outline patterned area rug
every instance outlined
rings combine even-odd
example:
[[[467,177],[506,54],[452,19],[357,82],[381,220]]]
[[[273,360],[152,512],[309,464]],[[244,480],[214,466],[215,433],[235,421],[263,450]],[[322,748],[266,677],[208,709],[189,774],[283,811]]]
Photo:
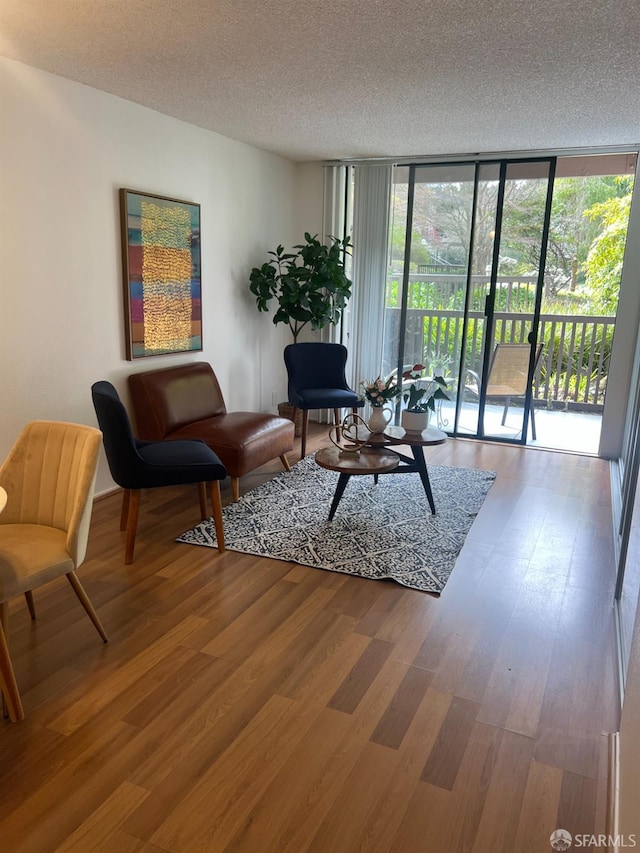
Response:
[[[223,509],[226,545],[228,549],[371,579],[390,579],[413,589],[439,594],[446,584],[470,528],[496,476],[494,472],[453,467],[429,466],[428,470],[436,507],[436,516],[431,515],[418,473],[381,475],[376,486],[372,476],[351,476],[332,523],[326,521],[339,473],[320,468],[309,455],[287,472],[283,472]],[[214,547],[216,543],[213,521],[207,520],[178,538],[178,542]]]

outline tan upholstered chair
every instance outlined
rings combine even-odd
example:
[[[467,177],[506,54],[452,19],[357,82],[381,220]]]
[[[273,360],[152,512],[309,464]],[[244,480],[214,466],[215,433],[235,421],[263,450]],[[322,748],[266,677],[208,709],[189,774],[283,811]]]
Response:
[[[7,491],[7,504],[0,517],[0,679],[11,720],[23,719],[24,714],[8,651],[8,600],[24,593],[32,619],[35,614],[32,590],[60,576],[65,575],[103,640],[107,641],[106,633],[76,574],[76,570],[85,558],[91,515],[93,494],[101,432],[88,426],[52,421],[35,421],[28,424],[0,468],[0,485]]]

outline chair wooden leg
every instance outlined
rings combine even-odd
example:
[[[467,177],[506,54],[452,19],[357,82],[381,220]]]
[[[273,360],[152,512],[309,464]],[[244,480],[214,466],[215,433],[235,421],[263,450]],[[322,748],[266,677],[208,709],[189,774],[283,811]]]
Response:
[[[133,560],[138,519],[140,496],[140,490],[130,490],[129,507],[127,523],[127,529],[125,551],[125,564],[131,564]]]
[[[301,448],[301,459],[305,458],[306,452],[306,445],[309,413],[309,409],[302,409],[302,425]]]
[[[210,482],[210,492],[213,510],[213,516],[219,552],[225,551],[224,531],[223,527],[222,508],[220,489],[219,481],[215,480]]]
[[[341,416],[340,418],[341,411],[338,407],[333,409],[335,428],[336,426],[336,436],[338,441],[342,440],[341,439]]]
[[[131,491],[127,489],[123,489],[123,496],[121,512],[120,525],[120,530],[123,531],[126,529],[127,525],[129,510],[130,499]]]
[[[9,605],[8,601],[0,602],[0,625],[4,632],[7,643],[8,643],[9,631]],[[2,718],[7,719],[9,716],[9,708],[4,693],[0,693],[1,699]]]
[[[200,506],[201,518],[204,521],[209,517],[207,505],[206,487],[205,483],[198,483],[198,490]]]
[[[30,589],[25,592],[25,597],[31,618],[34,622],[36,619],[35,603],[34,600],[33,593]]]
[[[78,598],[104,642],[108,642],[108,638],[100,620],[74,570],[66,574],[66,576]]]
[[[1,622],[0,624],[0,687],[2,691],[3,701],[3,705],[6,703],[10,719],[15,723],[24,719],[24,712],[9,653],[7,640]]]
[[[282,463],[284,468],[286,471],[290,471],[291,467],[287,458],[286,454],[282,454],[279,458]]]
[[[294,424],[295,428],[295,434],[297,437],[297,415],[298,411],[299,411],[297,407],[293,407],[292,413],[291,415],[291,419]],[[301,419],[301,430],[304,429],[303,423],[303,419]]]
[[[232,477],[231,480],[232,494],[232,498],[233,502],[237,502],[239,500],[240,492],[240,477]]]

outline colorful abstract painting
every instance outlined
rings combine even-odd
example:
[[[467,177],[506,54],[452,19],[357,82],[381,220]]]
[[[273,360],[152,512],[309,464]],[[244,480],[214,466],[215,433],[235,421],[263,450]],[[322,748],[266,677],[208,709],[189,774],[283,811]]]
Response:
[[[125,300],[126,356],[128,360],[155,355],[202,350],[201,281],[200,254],[200,205],[193,203],[120,189]]]

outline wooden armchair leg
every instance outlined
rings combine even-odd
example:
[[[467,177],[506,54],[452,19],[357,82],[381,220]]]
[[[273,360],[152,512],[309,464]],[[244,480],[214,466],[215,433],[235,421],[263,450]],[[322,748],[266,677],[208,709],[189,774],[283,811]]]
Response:
[[[232,498],[233,502],[237,502],[239,500],[240,492],[240,477],[232,477],[231,480],[232,494]]]
[[[213,516],[219,552],[225,551],[224,531],[223,527],[222,508],[220,488],[219,481],[215,480],[210,482],[210,492],[213,510]]]
[[[338,407],[333,409],[335,428],[336,426],[336,436],[338,441],[342,440],[341,439],[341,419],[340,417],[341,411]]]
[[[125,564],[131,564],[133,559],[139,510],[140,494],[140,490],[130,490],[129,507],[127,522],[127,529],[125,551]]]
[[[78,598],[104,642],[108,642],[108,638],[100,620],[92,604],[78,578],[74,570],[66,575],[67,578]]]
[[[309,413],[309,409],[302,409],[302,426],[301,449],[301,459],[305,458],[306,452],[306,445]]]
[[[9,605],[8,601],[0,602],[0,626],[3,630],[8,643],[9,631]],[[0,692],[2,717],[6,720],[9,716],[9,711],[5,695],[1,690],[2,684],[0,681]]]
[[[120,530],[122,531],[126,530],[128,520],[130,499],[131,491],[127,489],[123,489],[123,496],[121,512],[120,525]]]
[[[283,466],[286,471],[290,471],[291,467],[288,461],[286,454],[282,454],[279,458],[283,465]]]
[[[9,653],[6,637],[1,623],[0,625],[0,687],[2,691],[3,701],[3,705],[6,703],[10,719],[15,723],[24,719],[24,712]]]
[[[209,517],[207,505],[206,487],[205,483],[198,483],[198,490],[200,506],[201,518],[202,521],[206,520]]]
[[[30,589],[25,592],[25,597],[31,618],[34,622],[36,619],[35,603],[34,600],[33,593]]]

